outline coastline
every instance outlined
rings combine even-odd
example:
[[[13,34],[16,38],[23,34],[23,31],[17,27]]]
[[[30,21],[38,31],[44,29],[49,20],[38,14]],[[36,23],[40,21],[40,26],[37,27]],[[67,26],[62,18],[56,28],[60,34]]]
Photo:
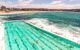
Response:
[[[31,13],[33,11],[14,11],[8,12],[0,11],[0,14],[4,14],[2,15],[7,14],[14,14],[25,13]]]
[[[47,12],[45,11],[14,11],[8,12],[0,11],[0,15],[9,14],[17,14],[24,13],[28,13],[39,12]]]
[[[12,14],[16,14],[27,13],[39,12],[69,12],[67,11],[9,11],[11,12],[0,11],[0,15]],[[71,12],[71,11],[70,10],[70,12]]]

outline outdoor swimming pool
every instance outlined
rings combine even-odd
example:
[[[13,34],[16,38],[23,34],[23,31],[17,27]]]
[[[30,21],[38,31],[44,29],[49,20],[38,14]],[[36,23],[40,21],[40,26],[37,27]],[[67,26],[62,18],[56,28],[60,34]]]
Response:
[[[60,37],[56,35],[46,31],[36,27],[28,23],[26,23],[23,21],[8,21],[10,22],[6,22],[4,23],[5,27],[6,32],[5,30],[6,42],[6,50],[15,50],[13,49],[18,50],[80,50],[80,44],[78,44],[64,38]]]

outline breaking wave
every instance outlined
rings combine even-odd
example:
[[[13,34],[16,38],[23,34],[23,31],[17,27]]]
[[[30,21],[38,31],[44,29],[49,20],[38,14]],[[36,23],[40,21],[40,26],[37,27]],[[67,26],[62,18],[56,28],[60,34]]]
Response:
[[[40,28],[44,28],[43,29],[53,33],[56,34],[60,35],[71,40],[75,40],[75,41],[79,40],[78,42],[80,42],[80,41],[78,38],[80,38],[80,34],[79,36],[80,32],[80,28],[79,27],[75,27],[71,25],[70,24],[67,28],[66,25],[62,25],[62,28],[61,26],[60,28],[61,24],[59,24],[53,23],[49,21],[46,19],[39,18],[35,18],[30,20],[25,20],[26,22],[31,23],[35,25]],[[73,38],[76,37],[77,37],[77,38]]]

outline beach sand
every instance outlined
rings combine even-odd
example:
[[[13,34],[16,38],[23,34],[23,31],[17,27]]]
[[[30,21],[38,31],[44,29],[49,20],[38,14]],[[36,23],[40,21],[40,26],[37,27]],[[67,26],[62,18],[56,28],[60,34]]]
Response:
[[[14,11],[8,12],[0,11],[1,16],[3,13],[3,15],[6,14],[17,14],[24,13],[28,13],[39,12],[47,12],[45,11]]]

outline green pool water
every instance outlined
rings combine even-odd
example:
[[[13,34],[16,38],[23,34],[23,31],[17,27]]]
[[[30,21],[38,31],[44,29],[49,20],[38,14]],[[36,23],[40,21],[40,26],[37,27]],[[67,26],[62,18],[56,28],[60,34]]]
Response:
[[[5,39],[6,47],[5,45],[6,49],[7,50],[80,50],[80,44],[78,44],[67,39],[63,38],[51,33],[44,30],[36,27],[28,23],[26,23],[23,21],[8,21],[10,22],[6,22],[4,23],[5,27],[5,37],[6,35]]]

